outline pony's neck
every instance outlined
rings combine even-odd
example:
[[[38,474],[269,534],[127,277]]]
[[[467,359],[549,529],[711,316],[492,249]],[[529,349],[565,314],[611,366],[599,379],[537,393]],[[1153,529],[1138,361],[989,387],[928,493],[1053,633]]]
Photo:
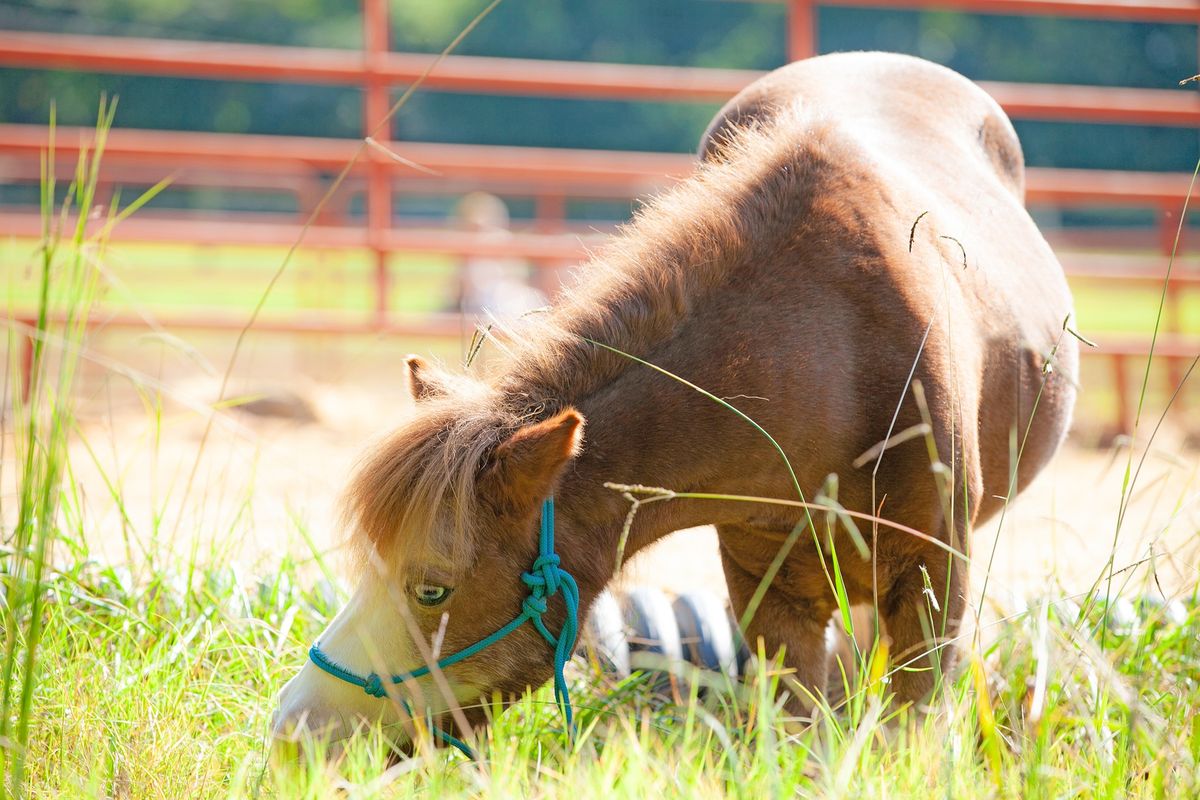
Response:
[[[505,337],[512,358],[493,383],[501,394],[528,410],[557,403],[576,404],[616,382],[630,369],[641,369],[628,356],[648,359],[678,335],[681,326],[717,294],[727,290],[731,274],[774,257],[795,234],[794,220],[803,217],[808,195],[804,190],[808,172],[797,167],[808,157],[796,144],[806,127],[799,121],[786,124],[777,134],[764,131],[747,132],[739,138],[740,146],[723,161],[700,164],[693,176],[647,204],[596,256],[583,265],[547,313],[527,316]]]
[[[712,484],[710,465],[698,456],[682,456],[677,433],[662,423],[663,408],[655,396],[658,382],[672,380],[637,364],[606,390],[570,400],[587,418],[582,452],[567,469],[556,492],[562,552],[578,578],[585,600],[589,602],[616,574],[619,568],[639,551],[675,531],[704,524],[732,521],[742,510],[739,505],[676,499],[653,499],[653,494],[632,493],[642,500],[631,520],[631,502],[625,491],[612,486],[624,483],[637,483],[675,491],[720,490],[721,486]],[[733,414],[716,413],[711,432],[718,436],[726,423],[739,424]],[[676,408],[672,413],[703,412],[710,401],[696,394],[696,406]]]

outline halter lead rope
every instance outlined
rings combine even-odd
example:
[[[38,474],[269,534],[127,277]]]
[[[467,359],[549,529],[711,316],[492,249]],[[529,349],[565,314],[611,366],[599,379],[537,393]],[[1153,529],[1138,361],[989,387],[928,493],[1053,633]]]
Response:
[[[573,654],[578,632],[579,589],[571,573],[561,568],[554,541],[554,501],[552,496],[543,501],[539,537],[539,554],[529,571],[522,574],[521,579],[531,592],[523,601],[521,614],[496,632],[461,650],[436,662],[437,668],[443,669],[472,656],[504,638],[528,621],[532,623],[541,636],[554,648],[554,695],[565,719],[568,732],[574,731],[573,713],[563,669]],[[381,698],[387,695],[385,679],[373,672],[363,677],[334,663],[315,642],[309,650],[309,658],[317,667],[336,678],[362,688],[370,696]],[[567,610],[562,628],[556,637],[542,619],[548,608],[547,599],[561,593]],[[444,742],[458,749],[470,758],[475,756],[467,745],[447,732],[431,725],[432,732]],[[428,675],[431,669],[428,665],[408,672],[388,677],[386,682],[396,685]],[[411,709],[406,701],[401,702],[411,717]]]

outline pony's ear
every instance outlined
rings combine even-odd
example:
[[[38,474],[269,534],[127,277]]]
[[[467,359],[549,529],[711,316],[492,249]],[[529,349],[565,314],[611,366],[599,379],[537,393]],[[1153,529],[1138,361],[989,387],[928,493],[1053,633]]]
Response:
[[[410,392],[414,400],[418,402],[448,394],[449,376],[443,374],[429,363],[417,355],[410,355],[405,358]]]
[[[548,419],[521,428],[496,447],[481,477],[480,492],[499,510],[510,513],[523,514],[535,507],[553,488],[554,484],[565,467],[580,452],[583,436],[584,418],[576,409],[569,408]]]

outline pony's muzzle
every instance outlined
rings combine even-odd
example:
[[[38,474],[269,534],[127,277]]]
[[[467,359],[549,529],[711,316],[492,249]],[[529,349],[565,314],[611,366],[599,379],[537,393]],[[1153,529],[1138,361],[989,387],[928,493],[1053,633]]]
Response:
[[[366,708],[374,703],[372,698],[344,697],[342,688],[306,665],[303,669],[288,682],[279,693],[277,706],[271,717],[270,730],[273,741],[273,757],[291,760],[311,749],[332,749],[340,741],[346,739],[367,722]]]
[[[341,682],[307,664],[280,690],[277,706],[271,717],[272,760],[278,763],[298,763],[308,759],[333,760],[340,756],[345,741],[375,725],[380,725],[388,746],[398,755],[412,754],[411,723],[399,703],[388,697],[380,698],[372,696],[362,688]]]
[[[271,719],[272,759],[282,762],[299,760],[311,751],[320,751],[327,756],[337,743],[349,737],[357,726],[352,725],[339,713],[310,708],[287,710],[282,706],[275,710]]]

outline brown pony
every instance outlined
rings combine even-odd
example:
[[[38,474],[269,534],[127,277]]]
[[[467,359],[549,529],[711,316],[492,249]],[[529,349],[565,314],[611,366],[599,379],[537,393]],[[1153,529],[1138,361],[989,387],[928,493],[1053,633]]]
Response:
[[[452,654],[512,621],[529,591],[519,578],[537,556],[538,509],[551,492],[556,497],[558,550],[587,607],[613,576],[628,502],[604,483],[643,484],[679,490],[796,499],[797,491],[783,459],[762,433],[712,399],[597,342],[658,366],[732,402],[777,439],[809,500],[836,474],[839,504],[852,511],[881,516],[928,536],[860,523],[871,555],[858,556],[847,528],[801,537],[780,568],[745,634],[794,669],[793,707],[807,709],[826,682],[828,652],[824,632],[837,605],[827,574],[830,544],[836,547],[850,602],[875,604],[896,665],[891,687],[904,702],[923,698],[950,660],[965,604],[963,553],[970,528],[992,516],[1049,461],[1065,435],[1075,396],[1076,344],[1063,330],[1073,304],[1060,266],[1023,206],[1023,153],[999,105],[970,81],[940,66],[899,54],[857,53],[823,56],[781,68],[748,87],[722,110],[704,136],[697,173],[650,204],[591,261],[547,313],[527,318],[507,338],[505,364],[490,378],[451,376],[414,357],[407,360],[417,413],[367,458],[348,487],[347,520],[363,564],[356,594],[319,640],[330,658],[360,674],[404,672],[427,662],[431,650]],[[404,721],[400,697],[439,717],[545,683],[553,670],[550,648],[529,624],[482,653],[376,698],[307,664],[282,691],[274,725],[281,735],[303,724],[341,738],[364,720]],[[715,524],[732,606],[740,616],[788,534],[806,521],[797,506],[677,498],[644,506],[632,525],[626,556],[681,528]],[[557,632],[564,607],[552,597],[547,622]],[[1010,438],[1021,443],[1019,464],[1010,463]],[[482,718],[469,710],[458,726]]]

